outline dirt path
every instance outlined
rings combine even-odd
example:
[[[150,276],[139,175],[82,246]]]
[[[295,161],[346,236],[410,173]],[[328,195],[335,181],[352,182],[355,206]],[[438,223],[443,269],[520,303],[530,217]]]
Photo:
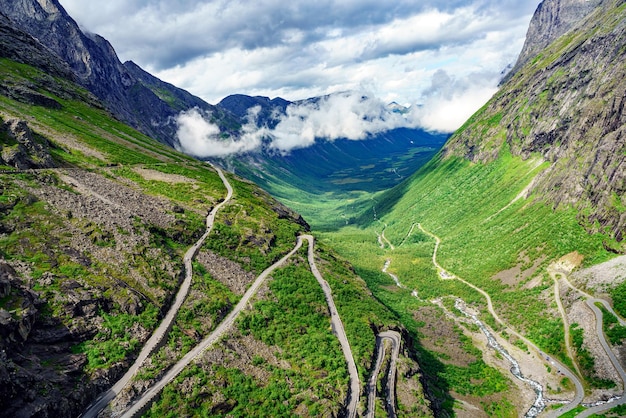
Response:
[[[115,383],[112,388],[100,395],[84,412],[81,416],[85,418],[93,418],[113,400],[129,382],[146,359],[166,337],[170,330],[174,320],[190,289],[193,275],[192,268],[192,260],[212,230],[216,214],[218,210],[228,203],[232,196],[233,190],[230,184],[223,173],[219,168],[211,166],[216,170],[228,192],[224,200],[213,208],[207,217],[206,222],[206,230],[202,237],[186,252],[183,259],[185,271],[185,278],[180,288],[172,305],[158,327],[144,345],[137,358],[133,364],[124,375],[124,376]]]

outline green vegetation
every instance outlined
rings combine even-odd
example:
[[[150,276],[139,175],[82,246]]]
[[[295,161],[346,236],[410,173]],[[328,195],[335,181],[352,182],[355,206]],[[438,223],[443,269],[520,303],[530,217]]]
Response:
[[[230,204],[218,213],[214,230],[215,239],[207,240],[205,244],[206,248],[239,263],[248,270],[259,273],[279,259],[294,246],[298,233],[303,231],[303,227],[287,216],[281,215],[274,210],[278,208],[278,203],[251,183],[241,181],[234,178],[230,180],[235,192]],[[282,207],[281,211],[287,210]]]
[[[434,159],[404,183],[369,200],[371,208],[352,217],[357,223],[323,233],[321,238],[354,264],[357,272],[366,282],[376,298],[398,315],[402,323],[410,330],[415,325],[409,314],[424,305],[410,295],[414,288],[422,301],[454,295],[483,310],[486,304],[483,296],[458,281],[440,279],[432,264],[433,240],[414,227],[417,222],[442,238],[437,259],[447,270],[477,285],[489,293],[501,318],[514,328],[524,333],[542,348],[570,366],[571,362],[565,354],[563,327],[559,319],[552,317],[546,305],[551,288],[545,269],[549,262],[575,250],[585,256],[585,264],[589,265],[606,260],[611,256],[602,246],[604,235],[589,235],[579,224],[575,211],[567,208],[553,209],[536,197],[516,199],[519,193],[547,166],[534,157],[525,161],[512,156],[505,147],[497,160],[487,164],[474,164],[452,157],[445,160]],[[429,383],[444,393],[450,390],[463,391],[462,380],[445,374],[441,364],[432,371],[424,370]],[[533,268],[535,274],[506,283],[492,278],[496,273],[517,266],[522,270]],[[399,276],[407,290],[397,288],[389,276],[380,271],[387,260],[391,260],[390,271]],[[396,249],[380,248],[377,236],[383,232]],[[485,314],[482,318],[497,329],[498,325]],[[540,260],[537,267],[532,267],[535,260]],[[366,204],[364,199],[354,206]],[[594,382],[601,386],[609,382]],[[532,287],[527,285],[534,278]]]
[[[158,311],[155,306],[150,305],[139,315],[134,315],[119,313],[115,315],[111,315],[101,311],[100,314],[104,320],[102,328],[92,340],[77,344],[72,349],[74,353],[85,353],[88,361],[86,371],[90,372],[96,369],[105,368],[109,367],[124,360],[131,353],[132,353],[140,347],[140,342],[130,336],[128,330],[134,326],[140,326],[147,330],[153,329],[157,323],[157,317]]]
[[[596,306],[601,310],[603,318],[603,328],[604,332],[608,338],[609,342],[613,345],[617,345],[621,344],[624,339],[626,339],[626,326],[620,325],[617,318],[610,312],[600,303],[596,303]]]
[[[236,324],[242,335],[232,332],[216,350],[225,352],[221,356],[240,356],[238,351],[229,353],[227,347],[236,347],[240,338],[252,336],[274,352],[275,360],[259,351],[250,364],[242,370],[221,365],[222,361],[213,362],[203,361],[197,366],[186,369],[177,379],[175,383],[165,389],[159,401],[153,405],[148,416],[181,415],[244,416],[288,416],[297,410],[306,411],[310,416],[337,413],[337,407],[343,403],[348,385],[347,371],[344,358],[337,339],[332,332],[326,303],[322,290],[310,271],[306,259],[306,249],[302,249],[288,265],[274,272],[268,284],[268,292],[254,303],[249,311],[244,312]],[[186,382],[192,383],[193,390],[181,400],[179,388]],[[250,375],[249,367],[257,368],[265,378],[261,380]],[[220,392],[221,402],[215,402],[213,394]]]
[[[577,407],[570,411],[564,414],[560,415],[560,417],[558,418],[573,418],[585,410],[586,408],[582,406],[577,406]]]
[[[614,305],[614,309],[616,313],[622,317],[626,317],[626,281],[623,281],[620,283],[610,291],[610,295],[613,301]]]
[[[505,400],[501,402],[493,402],[489,403],[481,402],[482,407],[489,417],[494,417],[503,418],[508,417],[513,418],[518,416],[515,406],[507,400]]]

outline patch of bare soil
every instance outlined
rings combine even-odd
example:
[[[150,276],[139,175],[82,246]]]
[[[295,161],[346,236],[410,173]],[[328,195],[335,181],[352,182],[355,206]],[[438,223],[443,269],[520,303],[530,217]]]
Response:
[[[55,206],[73,213],[75,210],[88,211],[89,219],[93,219],[100,224],[108,225],[113,223],[127,230],[131,230],[133,222],[132,217],[137,216],[141,218],[146,222],[162,227],[171,226],[176,220],[172,213],[172,204],[166,200],[144,194],[130,187],[106,178],[101,175],[83,170],[69,170],[60,174],[59,178],[79,194],[73,193],[74,198],[66,194],[52,202]]]
[[[256,278],[254,273],[245,271],[239,264],[218,255],[211,251],[203,250],[197,254],[197,261],[203,265],[213,278],[219,281],[235,293],[240,295],[244,294],[248,287]]]
[[[457,394],[453,394],[456,401],[454,409],[455,416],[459,418],[487,418],[488,416],[482,408],[475,406],[476,400],[470,397],[465,396]]]
[[[534,288],[543,284],[544,278],[542,275],[539,275],[530,280],[525,284],[524,283],[523,289],[527,289],[529,290]]]
[[[492,279],[496,279],[509,286],[514,287],[523,282],[534,275],[545,260],[545,256],[533,260],[531,265],[531,260],[525,252],[519,254],[517,265],[509,269],[501,271],[493,276]]]
[[[196,183],[193,179],[181,175],[169,173],[164,173],[156,170],[150,169],[143,167],[137,167],[133,168],[133,172],[134,171],[146,180],[150,180],[161,181],[166,182],[171,184],[184,183]]]
[[[626,255],[622,255],[603,263],[575,272],[570,276],[570,280],[576,285],[590,289],[598,293],[604,293],[609,291],[619,284],[626,280]]]

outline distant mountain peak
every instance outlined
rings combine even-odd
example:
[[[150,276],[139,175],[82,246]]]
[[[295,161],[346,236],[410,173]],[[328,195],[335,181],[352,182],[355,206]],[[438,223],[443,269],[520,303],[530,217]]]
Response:
[[[538,6],[531,20],[527,33],[525,43],[516,63],[511,71],[506,75],[505,79],[509,78],[513,75],[529,61],[552,42],[575,26],[600,4],[606,0],[543,0]]]

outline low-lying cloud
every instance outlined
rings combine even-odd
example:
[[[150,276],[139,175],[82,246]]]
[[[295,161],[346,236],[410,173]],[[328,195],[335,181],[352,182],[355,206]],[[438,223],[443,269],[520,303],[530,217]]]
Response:
[[[414,116],[417,121],[418,126],[426,130],[444,132],[452,132],[459,128],[467,119],[492,97],[497,90],[497,82],[499,78],[497,74],[483,73],[474,73],[462,78],[454,78],[443,70],[437,70],[431,78],[431,86],[423,92],[422,104]]]
[[[488,77],[482,79],[477,76],[475,80],[455,80],[441,70],[433,76],[431,88],[425,92],[424,102],[401,110],[365,93],[357,92],[340,93],[289,105],[284,114],[276,115],[272,130],[266,125],[258,126],[256,119],[261,107],[250,108],[248,114],[248,121],[243,127],[240,135],[237,139],[223,135],[218,126],[210,122],[211,115],[196,109],[183,112],[177,118],[179,143],[182,151],[200,158],[217,157],[256,151],[264,148],[286,154],[295,149],[310,147],[317,140],[333,141],[338,139],[365,140],[384,131],[400,128],[420,128],[431,131],[451,132],[456,129],[494,93],[495,87]]]
[[[181,112],[175,120],[178,126],[177,135],[180,145],[178,150],[199,158],[210,157],[222,157],[233,154],[239,154],[247,152],[260,148],[261,144],[261,136],[257,130],[247,131],[250,126],[246,125],[243,130],[243,134],[240,139],[235,141],[227,138],[223,138],[219,127],[210,122],[211,114],[195,108],[190,110]]]
[[[366,95],[352,92],[332,95],[322,98],[317,102],[303,103],[289,106],[285,115],[281,117],[280,121],[270,133],[272,139],[271,146],[283,152],[312,145],[316,138],[332,141],[340,138],[354,140],[362,140],[381,132],[403,126],[407,126],[409,120],[400,114],[392,112],[386,104],[376,98],[371,98]]]

